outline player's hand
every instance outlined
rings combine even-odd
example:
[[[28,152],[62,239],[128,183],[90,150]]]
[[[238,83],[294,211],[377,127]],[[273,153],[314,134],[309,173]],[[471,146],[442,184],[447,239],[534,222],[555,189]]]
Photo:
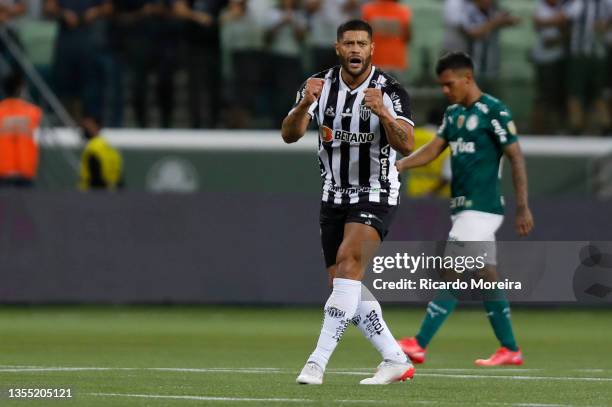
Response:
[[[395,166],[398,172],[400,172],[400,173],[404,171],[403,164],[405,162],[406,158],[401,158],[403,159],[398,160],[395,162]]]
[[[532,214],[528,207],[519,207],[516,212],[515,227],[517,232],[519,236],[524,237],[530,233],[534,226],[534,222]]]
[[[383,95],[381,89],[373,88],[366,88],[364,91],[364,105],[371,109],[373,113],[380,117],[386,112],[386,108],[383,102]]]
[[[309,106],[317,101],[321,95],[324,83],[324,80],[320,78],[309,78],[306,83],[304,91],[304,96],[301,102]]]

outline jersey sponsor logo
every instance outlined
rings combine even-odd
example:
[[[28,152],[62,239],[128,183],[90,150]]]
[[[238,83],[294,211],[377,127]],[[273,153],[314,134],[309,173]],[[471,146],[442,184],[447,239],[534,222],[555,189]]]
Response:
[[[330,186],[327,190],[336,194],[353,195],[363,193],[388,193],[387,189],[378,187],[358,186],[360,187],[342,187],[334,185],[335,186]]]
[[[381,173],[380,178],[383,182],[388,180],[389,158],[390,149],[390,145],[387,145],[382,148],[381,147],[380,157]]]
[[[478,126],[478,117],[475,115],[470,115],[467,120],[466,123],[466,128],[468,131],[472,131],[476,129]]]
[[[472,154],[476,152],[475,144],[473,141],[465,142],[462,138],[458,138],[457,141],[453,141],[449,142],[451,150],[453,156],[463,153],[467,153]]]
[[[488,114],[489,112],[489,107],[481,102],[476,102],[475,106],[481,111],[485,114]]]
[[[465,122],[465,117],[464,115],[460,115],[457,120],[457,128],[462,128]],[[452,125],[452,121],[451,119],[451,123]]]
[[[494,119],[490,121],[494,129],[495,134],[499,136],[500,142],[505,143],[507,140],[507,131],[505,130],[497,119]]]
[[[400,97],[396,94],[398,93],[393,92],[390,96],[391,102],[392,100],[393,108],[394,110],[399,113],[403,112],[403,108]]]
[[[371,109],[368,107],[362,104],[360,106],[360,118],[365,121],[369,119],[371,115]]]
[[[333,138],[333,133],[332,129],[326,126],[320,126],[319,129],[319,133],[320,139],[324,142],[332,142]]]
[[[374,138],[375,138],[375,134],[371,132],[367,133],[358,133],[341,130],[334,130],[333,139],[345,142],[358,143],[364,143],[373,142]]]
[[[468,208],[472,206],[472,202],[471,200],[467,200],[465,196],[459,196],[452,198],[450,202],[450,209],[454,209],[462,207]]]
[[[325,115],[326,116],[331,117],[335,117],[335,110],[332,106],[328,106],[324,113]]]

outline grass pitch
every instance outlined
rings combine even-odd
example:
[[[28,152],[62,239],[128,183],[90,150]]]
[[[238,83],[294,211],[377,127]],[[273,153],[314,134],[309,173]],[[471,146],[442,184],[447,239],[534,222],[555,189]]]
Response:
[[[315,344],[321,322],[322,311],[317,308],[137,307],[64,307],[0,308],[0,406],[50,405],[55,406],[159,406],[199,405],[238,406],[366,405],[563,407],[568,406],[612,406],[612,310],[515,310],[513,316],[516,333],[526,359],[524,367],[487,369],[474,367],[473,360],[490,354],[498,346],[483,311],[458,309],[430,345],[427,363],[418,367],[414,381],[387,386],[359,386],[358,381],[371,374],[380,360],[376,352],[354,327],[350,327],[330,362],[323,386],[311,387],[294,385],[295,378]],[[423,316],[423,309],[386,308],[385,317],[396,337],[414,334]],[[71,388],[72,399],[8,399],[8,388]]]

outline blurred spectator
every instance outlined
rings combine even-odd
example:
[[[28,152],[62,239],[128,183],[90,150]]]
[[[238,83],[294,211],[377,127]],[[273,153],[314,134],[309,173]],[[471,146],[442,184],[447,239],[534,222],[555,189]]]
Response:
[[[110,0],[113,5],[113,12],[104,23],[104,42],[102,50],[98,56],[100,65],[102,66],[103,78],[104,96],[102,102],[106,108],[103,122],[106,126],[113,127],[123,127],[124,105],[123,74],[124,68],[121,52],[123,39],[121,35],[121,27],[117,22],[117,11],[118,7],[114,5],[118,1]]]
[[[302,63],[301,59],[306,29],[306,19],[303,11],[299,9],[296,0],[279,0],[279,5],[269,10],[265,23],[265,39],[269,53],[267,64],[269,69],[267,75],[272,96],[273,127],[278,127],[285,116],[287,107],[293,102],[295,89],[299,86],[302,76]]]
[[[605,3],[600,0],[573,0],[566,5],[566,13],[571,22],[570,55],[567,77],[568,89],[568,109],[571,131],[576,134],[582,133],[586,128],[585,111],[589,106],[589,101],[593,102],[598,126],[602,133],[610,132],[611,123],[608,109],[604,100],[604,86],[611,71],[606,71],[605,60],[605,46],[601,29],[605,24]]]
[[[73,117],[80,117],[84,114],[89,115],[102,115],[101,109],[103,73],[98,56],[103,46],[104,37],[103,26],[98,23],[112,13],[112,5],[110,0],[46,0],[45,7],[45,14],[58,20],[59,29],[55,42],[53,62],[53,70],[55,87],[57,94]]]
[[[8,97],[0,102],[0,186],[28,187],[33,185],[37,173],[39,158],[38,144],[35,133],[39,127],[42,117],[42,110],[20,98],[24,85],[24,80],[19,72],[12,72],[4,81],[4,92]]]
[[[209,127],[214,128],[218,126],[221,103],[221,56],[219,23],[218,19],[222,9],[228,5],[228,0],[174,0],[174,13],[188,23],[186,28],[187,42],[187,65],[189,82],[188,93],[189,103],[190,123],[192,128]],[[203,106],[207,109],[206,121],[203,120]]]
[[[174,104],[174,76],[176,65],[176,39],[169,35],[168,22],[169,8],[164,0],[115,0],[116,12],[115,16],[116,38],[113,42],[115,46],[121,47],[117,49],[130,72],[131,101],[137,125],[142,128],[151,126],[148,101],[149,93],[149,76],[154,73],[156,81],[156,102],[159,107],[161,127],[166,128],[171,127]]]
[[[612,0],[607,0],[605,7],[605,17],[602,21],[602,28],[605,32],[606,54],[606,72],[608,72],[607,76],[606,91],[606,95],[608,103],[608,112],[612,115],[612,74],[609,73],[612,72]]]
[[[231,78],[228,85],[229,92],[230,106],[226,123],[231,128],[246,128],[250,123],[257,104],[257,98],[261,93],[264,66],[261,62],[261,51],[263,47],[263,30],[250,9],[248,0],[230,0],[228,7],[223,11],[220,17],[222,32],[223,43],[230,56]]]
[[[362,8],[362,15],[364,20],[371,24],[373,31],[373,40],[375,44],[375,51],[373,57],[373,64],[393,74],[400,80],[403,78],[403,73],[408,69],[409,65],[408,45],[411,40],[411,27],[412,11],[408,6],[400,4],[395,0],[376,0],[366,3]]]
[[[98,119],[91,117],[85,117],[82,121],[82,131],[87,143],[81,157],[80,179],[79,188],[83,190],[98,189],[115,190],[124,186],[123,177],[123,167],[121,154],[106,141],[100,134],[101,127]]]
[[[309,42],[313,72],[319,72],[329,68],[338,64],[338,60],[335,52],[336,32],[338,26],[348,20],[359,17],[361,10],[361,5],[359,0],[305,0],[305,8],[308,15],[309,35]]]
[[[442,53],[453,52],[451,51],[469,52],[468,47],[468,42],[462,27],[464,13],[467,6],[467,0],[445,0],[443,7],[443,16],[444,30],[442,48]]]
[[[2,0],[0,3],[0,29],[5,29],[5,33],[17,45],[22,49],[22,45],[17,31],[15,25],[15,18],[23,15],[27,12],[24,0]],[[21,70],[12,54],[11,54],[6,46],[4,41],[0,41],[0,80],[7,78],[10,74]],[[0,93],[0,98],[5,97],[6,96]]]
[[[475,74],[482,89],[489,93],[499,93],[495,86],[499,79],[500,67],[500,56],[499,33],[500,29],[518,24],[520,20],[507,11],[499,10],[492,0],[475,0],[466,6],[462,27],[468,38],[469,52],[474,62]]]
[[[564,106],[566,100],[564,82],[565,84],[565,29],[567,25],[567,19],[563,11],[563,5],[561,0],[539,0],[533,18],[534,25],[537,36],[537,41],[531,53],[531,59],[535,66],[536,82],[536,98],[533,110],[532,129],[536,134],[551,134],[562,121]]]
[[[450,160],[450,150],[447,148],[434,160],[427,165],[412,169],[407,173],[408,177],[406,182],[407,192],[408,196],[417,198],[428,197],[450,198],[450,192],[451,169]],[[414,135],[415,144],[414,149],[415,151],[437,137],[437,133],[438,127],[443,120],[443,111],[437,109],[433,109],[427,113],[427,122],[424,126],[415,128]]]

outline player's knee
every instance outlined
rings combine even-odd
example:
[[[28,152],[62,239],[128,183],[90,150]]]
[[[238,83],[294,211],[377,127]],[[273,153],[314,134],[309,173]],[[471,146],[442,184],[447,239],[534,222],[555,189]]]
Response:
[[[342,278],[356,279],[360,279],[361,269],[361,263],[359,254],[347,251],[348,252],[340,252],[337,259],[337,268],[335,273],[335,277]]]

